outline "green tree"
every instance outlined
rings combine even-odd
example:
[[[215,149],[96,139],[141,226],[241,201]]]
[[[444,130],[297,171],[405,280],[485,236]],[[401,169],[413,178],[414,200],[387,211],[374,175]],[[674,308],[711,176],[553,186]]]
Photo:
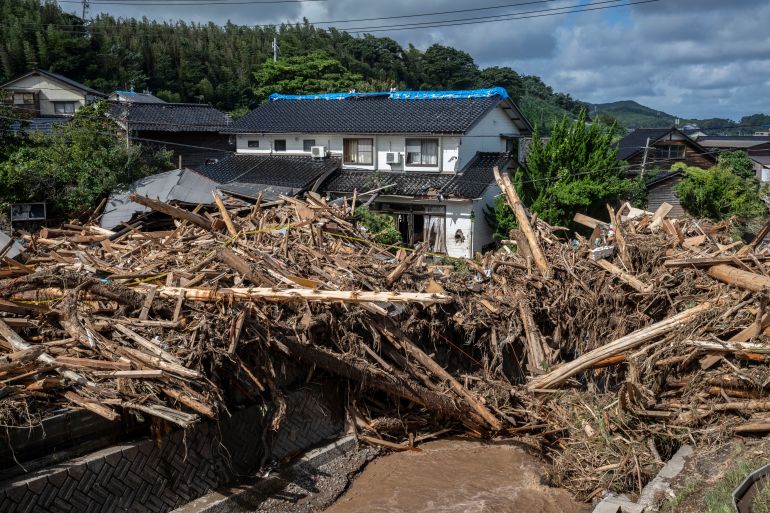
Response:
[[[372,236],[375,241],[381,244],[388,245],[395,245],[402,242],[401,234],[396,227],[392,216],[371,211],[367,206],[361,206],[356,209],[356,214],[359,218],[359,222]]]
[[[719,164],[709,169],[703,169],[680,162],[671,167],[672,171],[683,169],[684,176],[681,182],[673,187],[683,207],[693,216],[708,218],[714,220],[720,220],[735,216],[743,220],[767,215],[767,207],[760,197],[760,183],[752,176],[748,178],[743,178],[732,172],[729,163]]]
[[[424,84],[426,88],[451,89],[465,89],[473,87],[477,84],[479,69],[472,57],[466,52],[437,44],[433,44],[426,50],[421,59]]]
[[[170,152],[144,147],[138,144],[127,146],[125,138],[117,136],[118,126],[105,115],[107,105],[102,103],[81,108],[71,121],[58,125],[50,135],[39,135],[9,155],[8,159],[0,165],[0,204],[34,201],[46,201],[52,215],[60,215],[86,207],[93,207],[101,199],[121,184],[127,184],[139,178],[171,168]]]
[[[516,102],[524,95],[525,91],[524,82],[519,74],[509,67],[489,67],[479,72],[477,85],[482,88],[486,88],[498,86],[505,88],[512,100]]]
[[[721,152],[718,156],[718,166],[727,170],[739,177],[745,179],[756,178],[753,161],[749,158],[746,152],[739,150]]]
[[[322,52],[314,52],[306,55],[266,62],[259,71],[254,73],[255,83],[254,94],[259,101],[264,101],[271,93],[296,94],[308,94],[347,91],[353,89],[368,89],[368,85],[360,75],[349,72],[339,61]]]
[[[583,110],[575,121],[570,121],[565,117],[554,127],[550,138],[543,140],[536,129],[531,143],[526,166],[519,169],[514,178],[521,197],[525,204],[547,222],[557,225],[569,225],[575,212],[580,212],[596,215],[605,209],[605,204],[621,196],[629,190],[631,184],[625,179],[623,167],[618,165],[616,147],[612,144],[614,129],[601,123],[587,123],[587,111]]]

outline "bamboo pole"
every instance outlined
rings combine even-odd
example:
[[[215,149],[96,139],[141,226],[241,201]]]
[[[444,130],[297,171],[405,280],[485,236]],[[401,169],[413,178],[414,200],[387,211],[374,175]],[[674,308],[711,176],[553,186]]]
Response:
[[[403,292],[339,291],[316,290],[307,288],[276,289],[267,287],[207,289],[159,286],[156,291],[160,297],[174,299],[178,298],[180,294],[184,295],[185,299],[195,301],[216,301],[220,300],[249,301],[265,300],[282,301],[301,299],[308,301],[325,302],[367,303],[369,302],[402,303],[414,302],[423,304],[446,303],[451,302],[451,297],[445,294],[429,293]]]
[[[712,309],[713,305],[708,301],[659,322],[638,330],[587,353],[574,360],[559,367],[549,373],[530,380],[528,386],[529,390],[538,389],[547,389],[555,387],[583,371],[593,367],[599,362],[617,354],[625,352],[646,342],[681,326],[689,322],[692,318]]]
[[[516,191],[507,175],[501,175],[497,165],[493,169],[495,180],[505,194],[508,203],[516,217],[520,228],[524,234],[528,242],[536,265],[538,269],[543,276],[550,276],[550,269],[541,249],[536,235],[530,223],[524,206]]]

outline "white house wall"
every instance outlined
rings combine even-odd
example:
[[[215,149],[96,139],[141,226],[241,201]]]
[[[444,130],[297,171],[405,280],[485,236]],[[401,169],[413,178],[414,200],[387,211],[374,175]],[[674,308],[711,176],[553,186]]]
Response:
[[[37,93],[39,101],[40,115],[45,116],[51,116],[56,115],[53,101],[76,102],[76,110],[85,105],[85,95],[81,92],[79,92],[62,85],[62,83],[39,75],[31,75],[12,82],[5,87],[14,91],[22,90]]]
[[[480,251],[484,245],[493,241],[494,229],[487,221],[487,212],[494,210],[494,205],[496,197],[501,194],[500,188],[495,184],[487,187],[484,191],[482,197],[474,201],[473,205],[474,221],[474,238],[473,245],[474,251]]]
[[[511,119],[502,109],[498,107],[489,112],[472,127],[463,137],[459,150],[459,170],[463,167],[474,157],[477,152],[506,152],[506,140],[500,136],[516,136],[520,134],[519,130]]]
[[[474,219],[473,218],[473,202],[469,201],[456,202],[452,201],[446,203],[446,227],[445,225],[447,255],[452,257],[465,258],[472,257],[474,249],[473,246]]]

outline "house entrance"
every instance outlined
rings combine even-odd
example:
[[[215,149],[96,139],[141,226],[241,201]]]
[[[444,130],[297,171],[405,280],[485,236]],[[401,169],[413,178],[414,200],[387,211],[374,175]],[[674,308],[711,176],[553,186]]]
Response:
[[[428,251],[446,253],[445,220],[446,210],[444,205],[417,205],[397,203],[383,203],[377,205],[380,212],[392,215],[402,237],[402,241],[412,247],[423,242],[428,242]]]

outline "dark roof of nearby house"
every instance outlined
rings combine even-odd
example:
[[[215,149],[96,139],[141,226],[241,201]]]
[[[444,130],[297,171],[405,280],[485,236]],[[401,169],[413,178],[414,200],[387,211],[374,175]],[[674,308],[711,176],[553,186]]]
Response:
[[[680,168],[679,170],[663,173],[658,175],[653,179],[646,183],[645,186],[648,189],[653,186],[674,178],[683,174],[683,172]]]
[[[503,101],[509,102],[507,92],[502,87],[470,91],[363,93],[338,93],[318,95],[272,95],[268,101],[231,125],[226,131],[233,133],[339,133],[362,134],[411,133],[444,133],[459,134],[467,132],[485,114]],[[510,102],[510,107],[515,114],[512,118],[526,131],[530,125]]]
[[[648,137],[651,144],[671,132],[673,128],[639,128],[627,135],[618,142],[618,160],[626,160],[640,151],[645,147]]]
[[[496,164],[503,171],[513,159],[509,153],[483,153],[479,152],[458,174],[444,174],[425,172],[374,172],[369,170],[349,169],[341,169],[332,175],[319,187],[319,191],[341,194],[348,194],[356,190],[360,193],[386,186],[391,186],[381,191],[382,195],[409,196],[425,196],[442,194],[446,196],[470,199],[480,197],[487,186],[494,183],[493,168]]]
[[[769,142],[770,142],[770,137],[764,136],[703,136],[698,139],[698,141],[701,145],[706,147],[731,148],[748,148]]]
[[[147,92],[140,93],[133,91],[116,90],[108,97],[112,101],[116,101],[130,103],[167,103],[167,102]]]
[[[305,190],[313,190],[315,184],[340,167],[341,162],[338,158],[316,159],[304,156],[274,155],[253,155],[235,154],[212,164],[207,164],[196,169],[200,174],[221,184],[218,188],[226,192],[240,196],[255,198],[262,192],[265,199],[275,199],[279,194],[294,195]]]
[[[53,116],[51,117],[37,117],[28,119],[23,122],[15,121],[9,127],[12,132],[16,134],[22,133],[27,134],[37,133],[48,134],[53,131],[54,126],[70,121],[73,117],[69,116]]]
[[[1,85],[0,88],[4,88],[16,81],[34,74],[39,74],[64,83],[74,88],[78,89],[95,96],[104,97],[107,96],[103,93],[85,85],[60,74],[40,69],[34,69]]]
[[[113,102],[111,109],[112,115],[123,123],[127,118],[129,130],[175,132],[221,132],[233,122],[228,116],[211,105],[207,104],[163,103],[135,103]]]

